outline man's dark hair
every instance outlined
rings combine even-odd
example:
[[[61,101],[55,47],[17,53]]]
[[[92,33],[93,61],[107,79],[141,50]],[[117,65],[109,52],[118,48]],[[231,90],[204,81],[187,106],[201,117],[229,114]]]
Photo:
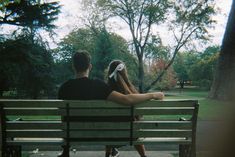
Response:
[[[89,67],[91,61],[91,57],[89,53],[87,51],[83,50],[80,50],[74,54],[72,59],[73,63],[73,65],[77,73],[81,72],[85,72]]]

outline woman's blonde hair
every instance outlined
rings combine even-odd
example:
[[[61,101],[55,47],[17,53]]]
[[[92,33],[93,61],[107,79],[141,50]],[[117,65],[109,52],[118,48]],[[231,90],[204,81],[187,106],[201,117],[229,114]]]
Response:
[[[108,83],[111,87],[112,89],[124,94],[129,94],[138,93],[138,92],[134,86],[130,81],[128,77],[127,72],[126,66],[121,70],[116,70],[116,74],[111,77],[110,77],[113,73],[117,67],[117,66],[121,64],[125,65],[122,61],[118,60],[114,60],[109,64],[108,73]]]

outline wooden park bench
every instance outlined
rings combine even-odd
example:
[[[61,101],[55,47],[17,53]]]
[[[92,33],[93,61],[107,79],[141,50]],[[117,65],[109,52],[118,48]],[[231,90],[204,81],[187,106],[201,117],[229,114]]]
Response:
[[[2,157],[13,156],[20,157],[23,150],[34,150],[38,148],[40,150],[61,150],[61,146],[74,147],[82,145],[121,145],[154,144],[175,144],[179,145],[179,157],[196,157],[196,129],[198,110],[198,102],[191,100],[177,101],[173,100],[155,101],[150,101],[134,106],[125,106],[106,101],[74,101],[52,100],[0,100],[1,143],[1,153]],[[136,115],[143,116],[138,122],[134,120]]]

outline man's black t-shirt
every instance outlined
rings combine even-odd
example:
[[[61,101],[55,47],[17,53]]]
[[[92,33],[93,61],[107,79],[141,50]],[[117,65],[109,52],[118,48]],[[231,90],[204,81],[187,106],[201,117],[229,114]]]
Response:
[[[59,99],[70,100],[103,100],[107,99],[107,98],[113,90],[105,83],[99,80],[95,80],[87,78],[88,77],[82,77],[84,78],[71,79],[66,82],[61,86],[59,90],[58,97]]]

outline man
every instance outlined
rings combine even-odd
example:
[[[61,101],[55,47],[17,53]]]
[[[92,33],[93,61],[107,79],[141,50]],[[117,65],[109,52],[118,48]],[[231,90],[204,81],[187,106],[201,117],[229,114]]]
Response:
[[[91,58],[88,52],[84,51],[80,51],[76,53],[75,53],[72,59],[73,63],[73,67],[75,72],[76,77],[75,79],[71,79],[66,82],[61,86],[59,90],[58,97],[59,99],[70,100],[106,100],[114,102],[125,105],[133,105],[152,99],[163,99],[164,95],[162,92],[149,93],[143,94],[131,94],[125,95],[118,92],[112,90],[107,84],[102,81],[98,80],[89,79],[89,74],[92,68],[91,59]],[[66,153],[68,153],[69,150],[64,149],[63,153],[61,156]],[[144,154],[142,157],[146,157]]]

